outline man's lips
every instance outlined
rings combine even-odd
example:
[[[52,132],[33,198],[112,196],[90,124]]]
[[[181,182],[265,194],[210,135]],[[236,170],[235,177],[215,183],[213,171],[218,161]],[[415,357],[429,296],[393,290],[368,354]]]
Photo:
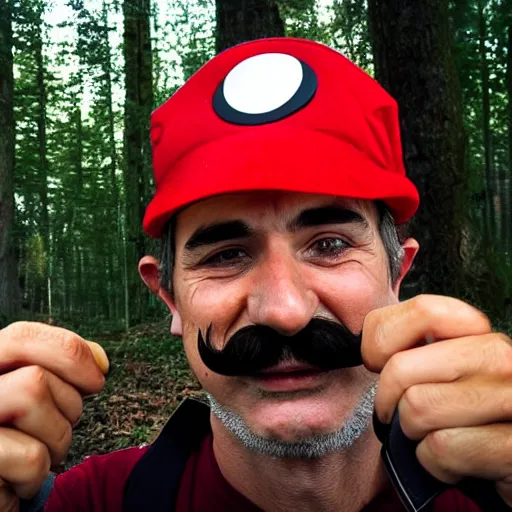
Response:
[[[320,370],[312,366],[300,364],[282,364],[267,370],[254,377],[258,386],[269,392],[287,392],[311,389],[318,386],[322,377],[326,372]]]

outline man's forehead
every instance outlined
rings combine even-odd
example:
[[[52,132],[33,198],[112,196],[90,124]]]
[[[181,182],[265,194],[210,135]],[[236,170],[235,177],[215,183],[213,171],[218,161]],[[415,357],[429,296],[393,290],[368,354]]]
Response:
[[[374,201],[346,197],[283,191],[250,191],[216,196],[195,203],[180,211],[177,217],[177,227],[181,230],[188,231],[193,230],[201,225],[233,220],[241,220],[250,225],[271,223],[277,225],[285,225],[303,211],[326,206],[335,206],[356,212],[369,221],[375,216],[376,209]]]

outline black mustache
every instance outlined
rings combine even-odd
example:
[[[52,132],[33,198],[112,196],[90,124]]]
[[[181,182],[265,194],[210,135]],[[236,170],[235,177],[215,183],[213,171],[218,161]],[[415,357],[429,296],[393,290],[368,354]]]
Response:
[[[362,365],[361,346],[362,334],[354,334],[343,325],[326,319],[314,317],[304,329],[292,336],[284,336],[268,326],[253,325],[242,328],[233,335],[222,349],[218,349],[213,346],[211,339],[212,325],[208,329],[204,340],[200,330],[198,336],[198,349],[202,360],[209,369],[216,373],[228,376],[254,376],[283,362],[293,360],[310,365],[323,371]]]

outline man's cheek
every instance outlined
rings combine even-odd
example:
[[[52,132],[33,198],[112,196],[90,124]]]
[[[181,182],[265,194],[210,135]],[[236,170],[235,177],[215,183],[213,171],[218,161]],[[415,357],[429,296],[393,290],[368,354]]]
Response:
[[[213,326],[213,332],[215,343],[221,343],[227,341],[226,337],[228,329],[232,328],[244,311],[248,296],[247,283],[243,278],[232,282],[221,282],[217,280],[204,281],[191,287],[182,289],[180,295],[180,311],[185,330],[189,331],[188,338],[192,336],[197,344],[197,336],[199,328],[205,331],[209,326]]]
[[[233,311],[248,293],[247,280],[242,278],[222,279],[209,279],[204,279],[191,285],[189,284],[184,288],[181,295],[184,307],[194,316],[199,315],[203,312],[209,313],[219,311]]]
[[[345,324],[348,328],[354,332],[360,331],[366,314],[372,310],[388,305],[395,299],[390,286],[383,281],[379,282],[372,276],[368,276],[365,272],[355,272],[345,273],[343,277],[326,280],[319,285],[323,287],[319,293],[323,305],[338,319]]]

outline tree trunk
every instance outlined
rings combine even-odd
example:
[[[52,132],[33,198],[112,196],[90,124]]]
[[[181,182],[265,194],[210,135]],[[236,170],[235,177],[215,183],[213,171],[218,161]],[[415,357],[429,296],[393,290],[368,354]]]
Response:
[[[44,270],[44,275],[38,284],[37,296],[41,299],[38,308],[42,314],[48,308],[48,292],[47,288],[49,273],[48,275],[50,252],[49,254],[50,232],[49,210],[48,199],[48,174],[47,141],[46,104],[47,95],[46,91],[45,72],[43,56],[42,27],[42,18],[38,19],[36,39],[34,46],[36,67],[36,82],[38,93],[37,114],[39,165],[39,182],[38,191],[40,199],[40,223],[44,254],[45,263]]]
[[[125,0],[123,9],[124,15],[124,42],[126,98],[125,102],[124,161],[124,177],[125,187],[128,283],[130,303],[130,316],[133,322],[141,320],[147,295],[141,284],[137,271],[138,260],[145,254],[145,242],[142,230],[142,222],[144,210],[149,193],[149,186],[151,179],[151,151],[149,135],[150,116],[153,106],[152,77],[152,62],[150,32],[150,0]]]
[[[227,48],[246,41],[267,37],[284,36],[284,25],[279,13],[277,2],[273,0],[216,0],[216,17],[217,21],[216,38],[216,51],[220,52]]]
[[[495,183],[492,168],[491,141],[490,117],[489,73],[486,50],[487,26],[484,11],[484,5],[482,0],[479,0],[478,7],[479,31],[480,74],[482,89],[482,106],[484,158],[485,194],[485,226],[487,243],[491,244],[495,242],[495,238],[497,234],[495,206]]]
[[[508,260],[511,267],[512,265],[512,181],[512,21],[508,28],[508,45],[507,76],[508,106],[508,147],[509,151],[508,156],[508,173],[506,183],[508,189],[505,198],[505,202],[508,215],[502,219],[506,226],[506,244],[508,255]]]
[[[102,13],[103,21],[103,32],[105,52],[105,60],[103,64],[103,70],[105,74],[106,86],[107,91],[108,125],[109,148],[110,156],[110,179],[112,191],[112,203],[114,210],[114,215],[116,215],[119,198],[116,175],[117,167],[117,152],[115,136],[115,122],[113,104],[112,77],[112,61],[109,38],[108,15],[107,6],[104,0]]]
[[[76,262],[76,281],[75,294],[74,307],[74,311],[83,317],[84,307],[84,271],[86,267],[84,267],[84,255],[83,257],[84,252],[81,246],[77,245],[75,250]]]
[[[463,269],[463,234],[466,230],[465,215],[467,189],[465,163],[465,142],[462,118],[461,96],[451,51],[452,41],[449,25],[447,0],[370,0],[368,4],[370,28],[373,40],[376,78],[399,103],[405,164],[409,175],[419,190],[422,201],[420,208],[411,224],[412,235],[419,240],[421,248],[406,291],[409,296],[424,292],[464,296],[466,291]]]
[[[20,299],[15,252],[15,243],[13,234],[14,220],[14,201],[13,178],[15,138],[15,129],[13,107],[13,90],[14,86],[13,73],[12,34],[12,5],[11,0],[0,0],[0,326],[16,317],[19,313]]]

